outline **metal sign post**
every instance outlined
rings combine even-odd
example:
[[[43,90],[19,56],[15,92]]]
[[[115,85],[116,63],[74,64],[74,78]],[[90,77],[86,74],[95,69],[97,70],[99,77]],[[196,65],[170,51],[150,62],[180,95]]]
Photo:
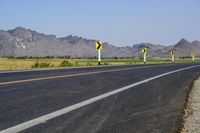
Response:
[[[144,65],[146,62],[146,53],[144,53]]]
[[[172,63],[174,63],[175,59],[174,60],[174,55],[172,55]]]
[[[175,61],[175,51],[172,50],[170,53],[171,53],[172,59],[172,63],[176,62]]]
[[[193,54],[192,59],[193,63],[195,60],[195,56]]]
[[[98,50],[98,65],[101,65],[101,50]]]
[[[192,60],[194,63],[195,59],[195,54],[196,56],[195,51],[193,51],[192,54]]]

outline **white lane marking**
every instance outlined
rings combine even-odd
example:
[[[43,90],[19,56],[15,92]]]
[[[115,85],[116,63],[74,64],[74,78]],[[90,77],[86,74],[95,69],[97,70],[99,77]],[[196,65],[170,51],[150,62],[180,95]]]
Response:
[[[170,66],[168,65],[152,65],[150,66],[144,66],[136,67],[120,68],[116,69],[104,70],[98,70],[100,71],[96,70],[98,71],[84,72],[75,74],[71,74],[63,75],[55,76],[43,77],[39,78],[25,79],[13,81],[10,81],[0,82],[0,85],[14,84],[19,83],[29,82],[43,80],[55,79],[60,78],[64,78],[78,76],[88,75],[95,74],[104,73],[113,72],[120,71],[131,70],[145,68],[155,67],[162,66]]]
[[[159,75],[143,80],[136,83],[131,84],[127,86],[114,90],[103,94],[92,98],[81,102],[67,107],[56,111],[45,115],[37,118],[35,118],[31,120],[17,125],[4,130],[0,131],[0,133],[14,133],[19,132],[34,126],[39,124],[44,123],[49,120],[62,115],[70,112],[95,102],[108,97],[114,95],[131,88],[142,84],[158,78],[163,77],[170,74],[178,72],[189,69],[197,67],[200,67],[200,65],[194,65],[196,66],[192,66],[184,68],[179,69],[165,73]]]

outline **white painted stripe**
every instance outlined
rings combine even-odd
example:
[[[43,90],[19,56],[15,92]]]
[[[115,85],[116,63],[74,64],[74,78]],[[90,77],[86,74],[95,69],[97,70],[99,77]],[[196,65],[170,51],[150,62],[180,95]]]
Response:
[[[182,71],[193,68],[200,67],[200,65],[196,65],[194,66],[187,67],[185,68],[179,69],[165,73],[149,78],[136,83],[131,84],[127,86],[114,90],[92,98],[81,102],[67,107],[56,111],[45,115],[31,120],[17,125],[4,130],[0,131],[0,133],[14,133],[19,132],[34,126],[39,124],[44,123],[49,120],[62,115],[70,112],[95,102],[108,97],[114,95],[131,88],[142,84],[153,80],[158,78],[163,77],[170,74]]]
[[[95,71],[93,70],[89,72],[85,72],[74,74],[61,75],[55,76],[43,77],[39,78],[25,79],[18,80],[14,81],[10,81],[0,82],[0,85],[14,84],[18,83],[22,83],[35,81],[46,80],[54,79],[63,78],[71,77],[80,76],[86,75],[97,74],[104,73],[115,72],[119,71],[132,70],[136,69],[149,68],[154,67],[165,66],[169,66],[167,65],[150,65],[146,66],[134,67],[122,68],[112,69],[108,70],[110,69],[104,70],[99,70]]]

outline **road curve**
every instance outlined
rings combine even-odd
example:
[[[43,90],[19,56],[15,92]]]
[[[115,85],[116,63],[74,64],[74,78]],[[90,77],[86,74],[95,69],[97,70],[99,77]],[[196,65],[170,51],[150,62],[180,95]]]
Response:
[[[43,132],[52,133],[56,132],[79,133],[119,133],[148,132],[176,132],[180,122],[185,98],[192,82],[200,74],[200,64],[194,63],[183,63],[181,64],[162,64],[140,65],[109,66],[107,67],[94,67],[66,69],[45,70],[37,71],[4,72],[0,73],[0,132],[12,131],[31,132]],[[18,125],[22,125],[30,121],[45,116],[49,118],[44,121],[29,125],[27,128],[21,126],[18,131],[15,127]],[[85,105],[67,112],[61,113],[62,111],[68,107],[74,106],[84,102],[88,103]],[[92,102],[87,101],[101,96],[107,96]],[[55,115],[50,119],[50,114],[58,112],[61,114]],[[120,91],[118,91],[122,88],[127,88]],[[107,95],[112,93],[112,95]]]

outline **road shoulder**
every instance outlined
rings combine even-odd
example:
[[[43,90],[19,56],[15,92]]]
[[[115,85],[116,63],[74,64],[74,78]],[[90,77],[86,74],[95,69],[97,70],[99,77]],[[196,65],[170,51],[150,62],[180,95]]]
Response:
[[[191,91],[189,95],[189,97],[187,105],[185,109],[184,110],[184,114],[185,112],[183,120],[184,121],[183,126],[181,133],[199,133],[200,131],[200,76],[194,83]]]

